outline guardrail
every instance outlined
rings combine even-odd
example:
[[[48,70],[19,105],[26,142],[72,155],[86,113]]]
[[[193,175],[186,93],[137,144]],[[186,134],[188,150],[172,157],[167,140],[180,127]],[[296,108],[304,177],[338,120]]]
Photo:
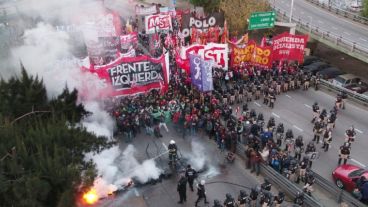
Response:
[[[337,204],[338,203],[346,202],[350,207],[367,207],[367,206],[355,198],[349,193],[344,190],[339,188],[333,183],[324,178],[318,174],[314,172],[314,176],[316,180],[316,185],[319,185],[322,189],[326,191],[330,194],[336,197]],[[302,192],[303,190],[298,186],[294,183],[290,181],[282,175],[266,164],[260,164],[260,172],[273,183],[282,189],[282,191],[292,198],[295,198],[297,192]],[[317,200],[312,197],[305,194],[305,202],[306,206],[315,207],[324,207]],[[245,153],[245,149],[243,145],[239,144],[237,146],[237,154],[246,160]]]
[[[294,199],[296,196],[297,192],[303,192],[303,190],[295,184],[290,181],[282,175],[277,172],[269,166],[265,164],[261,164],[260,167],[260,172],[272,183],[276,185],[281,188],[281,192],[282,191],[289,196]],[[308,194],[304,194],[304,205],[302,206],[309,207],[322,207],[324,206],[317,201],[317,200],[312,197],[307,195]],[[244,155],[245,150],[244,146],[238,143],[237,148],[237,154],[245,159],[245,153]]]
[[[313,38],[331,47],[334,47],[341,51],[354,57],[364,62],[368,62],[368,48],[358,44],[354,40],[350,40],[344,37],[340,34],[335,34],[325,29],[321,28],[317,26],[313,26],[310,22],[304,21],[300,18],[293,16],[291,21],[297,24],[296,29],[303,33],[308,34]],[[273,8],[276,12],[278,21],[284,21],[289,22],[289,17],[286,11],[282,10],[283,9]]]
[[[340,34],[335,34],[329,31],[324,29],[317,26],[313,26],[310,22],[304,21],[300,18],[293,16],[291,21],[297,24],[297,28],[296,29],[303,33],[309,34],[312,38],[324,43],[332,47],[336,47],[341,51],[348,54],[353,56],[367,63],[368,57],[368,48],[358,44],[354,40],[350,40],[344,37]],[[289,21],[289,17],[286,11],[276,8],[274,8],[277,14],[278,21]]]
[[[332,195],[335,195],[338,203],[344,202],[348,204],[349,206],[362,207],[367,207],[366,205],[362,203],[351,195],[351,194],[342,189],[338,188],[334,183],[332,183],[316,173],[314,173],[314,176],[316,180],[316,184],[320,186],[321,188],[325,190]]]
[[[330,81],[325,80],[321,79],[323,80],[320,80],[320,85],[326,88],[327,90],[337,92],[343,92],[347,94],[349,98],[356,102],[357,102],[365,106],[368,106],[368,96],[363,95],[347,89],[343,87],[332,84]]]
[[[364,17],[354,13],[341,9],[340,9],[324,3],[320,3],[319,0],[305,0],[307,1],[330,12],[335,14],[349,19],[363,24],[368,25],[368,18]]]

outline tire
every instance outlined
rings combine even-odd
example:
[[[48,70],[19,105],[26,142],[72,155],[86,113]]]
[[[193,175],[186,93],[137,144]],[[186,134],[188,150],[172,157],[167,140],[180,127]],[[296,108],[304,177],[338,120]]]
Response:
[[[340,179],[336,179],[335,183],[338,188],[343,189],[344,189],[344,185],[342,181]]]

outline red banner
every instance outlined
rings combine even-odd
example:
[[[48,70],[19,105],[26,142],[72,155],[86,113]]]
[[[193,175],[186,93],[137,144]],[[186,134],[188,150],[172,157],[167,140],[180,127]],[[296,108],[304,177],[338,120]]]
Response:
[[[237,47],[237,45],[231,45],[233,46],[231,54],[231,65],[234,66],[238,66],[242,64],[242,63],[246,63],[258,66],[265,67],[270,67],[272,62],[272,48],[268,46],[261,47],[256,45],[255,41],[249,41],[249,44],[245,47]]]
[[[124,51],[125,48],[125,50],[130,48],[130,46],[133,46],[138,43],[138,33],[136,32],[131,33],[126,35],[121,35],[120,37],[120,41],[121,47]]]
[[[286,32],[285,32],[273,38],[272,47],[273,56],[273,60],[296,60],[300,62],[304,61],[303,60],[305,47],[308,40],[308,35],[293,35]]]
[[[105,83],[104,86],[100,92],[102,96],[122,96],[133,95],[146,92],[152,89],[160,89],[166,92],[169,80],[168,57],[164,55],[156,59],[148,56],[128,57],[122,57],[110,64],[96,69],[90,69],[89,71],[95,74]]]

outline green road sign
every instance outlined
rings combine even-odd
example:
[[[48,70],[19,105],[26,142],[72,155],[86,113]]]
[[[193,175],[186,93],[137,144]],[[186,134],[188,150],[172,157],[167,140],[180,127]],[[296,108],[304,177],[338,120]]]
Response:
[[[276,16],[274,11],[269,11],[271,12],[258,12],[252,13],[250,17],[248,26],[248,30],[252,30],[261,29],[270,28],[274,27],[274,24]]]

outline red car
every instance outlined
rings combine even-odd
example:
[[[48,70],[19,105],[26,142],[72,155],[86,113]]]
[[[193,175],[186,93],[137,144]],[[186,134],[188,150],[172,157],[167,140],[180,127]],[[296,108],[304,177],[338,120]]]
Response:
[[[340,188],[342,188],[349,192],[354,191],[352,190],[356,187],[356,183],[361,176],[363,176],[368,179],[368,170],[359,167],[354,165],[348,164],[343,165],[339,166],[332,172],[332,176],[334,180],[336,185]]]

